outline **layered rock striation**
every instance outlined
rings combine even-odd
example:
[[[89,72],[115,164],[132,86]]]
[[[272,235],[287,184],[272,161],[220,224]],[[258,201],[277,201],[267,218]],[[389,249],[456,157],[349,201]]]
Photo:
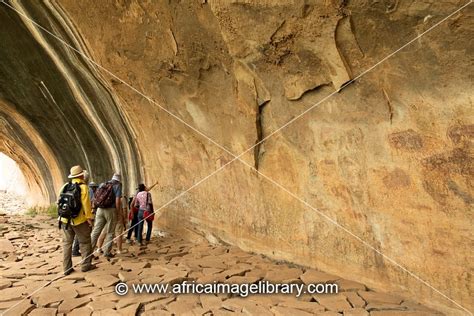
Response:
[[[322,269],[385,290],[414,294],[418,299],[454,313],[472,307],[472,249],[473,157],[472,58],[473,6],[468,6],[379,65],[381,60],[446,17],[468,1],[200,1],[49,1],[39,2],[7,2],[26,16],[19,15],[4,5],[0,6],[1,41],[0,86],[1,114],[0,149],[21,163],[29,180],[49,203],[71,165],[79,162],[92,171],[94,179],[105,180],[114,169],[122,171],[129,194],[137,181],[159,182],[159,189],[153,192],[160,225],[171,227],[194,237],[196,233],[276,258]],[[28,20],[34,20],[67,43],[72,49]],[[232,159],[246,150],[240,158],[255,169]],[[294,118],[298,118],[276,134],[271,134]],[[451,302],[434,288],[459,304]]]

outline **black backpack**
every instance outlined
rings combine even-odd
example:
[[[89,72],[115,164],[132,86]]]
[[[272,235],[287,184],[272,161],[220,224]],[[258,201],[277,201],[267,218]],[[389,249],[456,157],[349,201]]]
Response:
[[[65,184],[57,202],[58,208],[59,224],[59,228],[61,228],[61,218],[65,218],[68,220],[66,225],[66,229],[67,229],[71,219],[76,218],[79,214],[82,207],[81,196],[81,191],[80,184],[76,183],[69,182]]]

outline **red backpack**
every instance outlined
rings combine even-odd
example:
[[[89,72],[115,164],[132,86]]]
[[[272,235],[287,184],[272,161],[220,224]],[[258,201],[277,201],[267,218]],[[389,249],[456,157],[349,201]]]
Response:
[[[110,208],[114,207],[115,203],[115,195],[113,191],[113,186],[114,184],[110,182],[101,185],[96,191],[94,195],[93,206],[93,208]]]

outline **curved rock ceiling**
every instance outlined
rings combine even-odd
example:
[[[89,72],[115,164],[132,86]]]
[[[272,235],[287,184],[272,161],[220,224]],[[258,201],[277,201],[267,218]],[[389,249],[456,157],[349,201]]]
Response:
[[[11,156],[21,155],[20,165],[26,164],[28,168],[36,168],[39,172],[25,173],[30,180],[38,183],[44,198],[43,203],[56,200],[56,190],[63,181],[64,173],[71,166],[79,163],[90,171],[96,181],[110,177],[115,170],[121,170],[126,178],[137,179],[138,166],[135,143],[122,115],[119,110],[118,102],[92,64],[66,47],[56,39],[41,32],[29,21],[11,10],[3,8],[0,13],[2,52],[2,62],[0,66],[0,97],[4,105],[1,109],[7,127],[14,130],[15,138],[14,145],[4,149]],[[53,9],[39,3],[36,5],[27,2],[15,5],[35,21],[47,25],[63,38],[81,50],[81,40],[64,20],[58,20],[59,13]],[[19,127],[13,116],[20,117],[27,122],[28,130]],[[41,154],[37,149],[39,143],[44,143],[48,153]],[[50,169],[57,171],[55,182]],[[32,159],[31,163],[23,162],[26,156]],[[6,143],[13,140],[7,137]],[[17,153],[17,149],[26,153]]]
[[[468,6],[373,69],[377,63],[468,1],[447,1],[137,1],[47,0],[6,2],[24,13],[25,17],[0,4],[0,149],[20,163],[36,199],[45,203],[52,201],[70,166],[79,163],[91,171],[94,181],[105,181],[115,169],[122,172],[129,194],[138,181],[160,182],[153,198],[161,213],[158,225],[179,230],[184,235],[220,240],[279,259],[315,267],[429,303],[451,314],[461,313],[461,306],[472,309],[472,269],[473,139],[473,6]],[[233,156],[193,129],[201,132],[237,156],[318,102],[309,112],[240,157],[262,174],[238,162],[232,162]],[[28,20],[35,21],[82,53],[75,52]],[[365,245],[320,214],[326,215],[366,242]],[[351,85],[343,85],[368,69],[372,69]],[[343,87],[339,93],[326,97]]]

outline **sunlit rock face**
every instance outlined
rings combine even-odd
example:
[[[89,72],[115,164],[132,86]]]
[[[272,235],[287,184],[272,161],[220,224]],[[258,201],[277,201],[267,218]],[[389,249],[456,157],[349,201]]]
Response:
[[[348,86],[344,85],[460,7],[465,1],[263,1],[176,1],[78,1],[66,0],[41,2],[21,1],[13,5],[85,55],[81,56],[2,5],[0,12],[2,55],[0,83],[3,152],[15,147],[33,172],[32,177],[51,198],[72,164],[79,162],[91,170],[95,180],[104,180],[114,169],[121,170],[129,193],[137,181],[160,182],[153,192],[156,209],[161,209],[158,226],[178,229],[184,234],[221,240],[272,257],[319,268],[384,289],[410,295],[454,313],[461,309],[391,262],[393,260],[466,308],[472,308],[472,249],[473,159],[472,56],[473,8],[467,7]],[[317,103],[313,109],[256,147],[251,146]],[[227,163],[250,147],[241,159],[258,169],[262,176],[238,161]],[[24,133],[11,134],[25,124],[31,128]],[[196,183],[224,165],[222,169],[194,187]],[[109,71],[93,65],[89,58]],[[337,227],[329,218],[345,228]]]

